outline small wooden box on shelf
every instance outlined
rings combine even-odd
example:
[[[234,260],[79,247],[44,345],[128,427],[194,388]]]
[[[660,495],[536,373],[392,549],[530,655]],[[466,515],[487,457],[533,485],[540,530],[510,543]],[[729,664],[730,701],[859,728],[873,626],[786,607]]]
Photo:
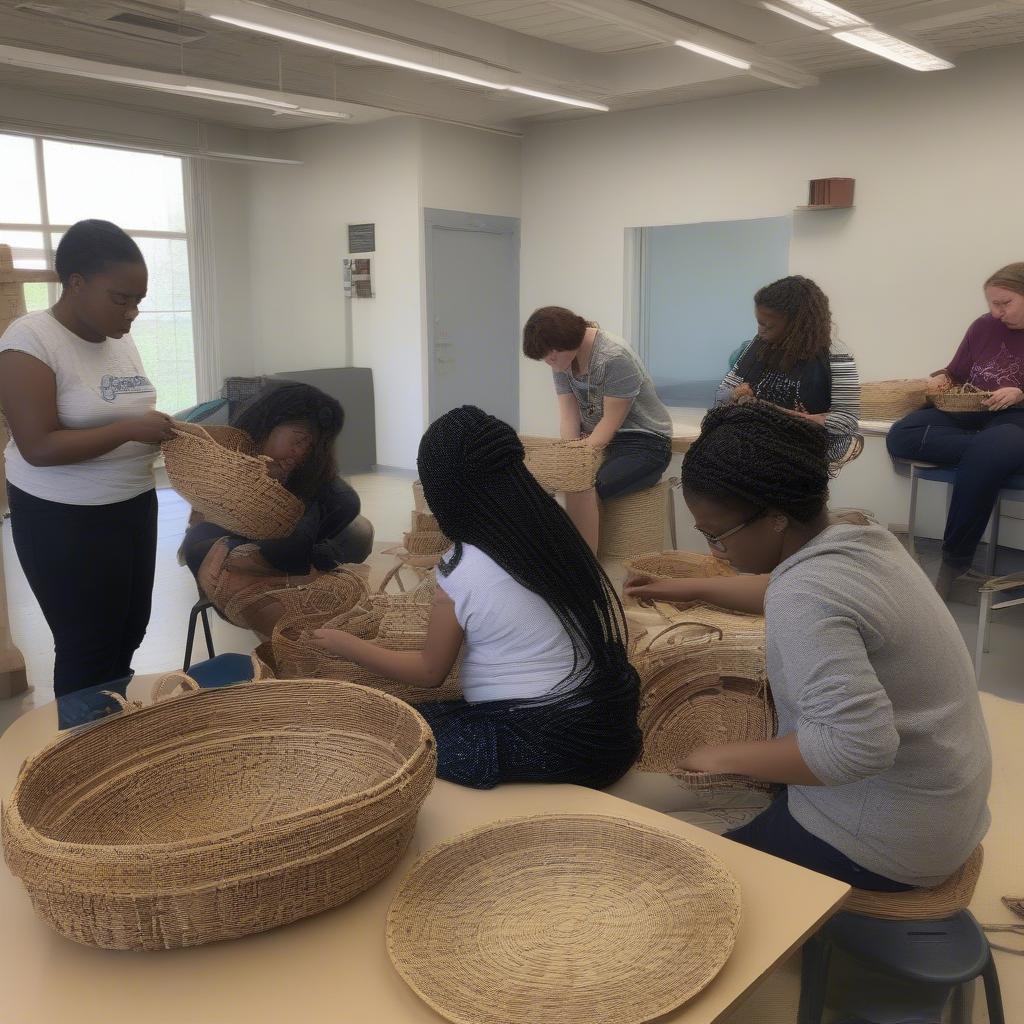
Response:
[[[825,178],[810,180],[808,204],[795,209],[805,211],[843,209],[853,208],[855,178]]]

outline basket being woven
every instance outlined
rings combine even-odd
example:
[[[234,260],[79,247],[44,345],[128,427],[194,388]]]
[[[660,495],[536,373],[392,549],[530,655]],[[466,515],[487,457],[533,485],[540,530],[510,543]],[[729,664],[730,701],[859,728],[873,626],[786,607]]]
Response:
[[[728,564],[709,554],[704,555],[682,550],[660,552],[652,552],[638,555],[625,564],[628,575],[645,575],[655,579],[704,578],[736,575]]]
[[[154,950],[191,946],[261,932],[337,906],[378,882],[392,870],[409,845],[419,808],[434,780],[436,758],[432,734],[423,719],[405,704],[373,689],[319,680],[295,680],[205,690],[111,718],[47,748],[27,761],[3,813],[3,850],[10,870],[24,882],[37,913],[62,935],[80,942],[111,949]]]
[[[604,452],[596,449],[584,440],[559,440],[551,438],[524,436],[520,438],[525,450],[524,462],[526,467],[548,492],[585,492],[594,486],[597,473],[604,459]]]
[[[732,952],[740,920],[740,888],[726,867],[705,849],[671,833],[614,817],[576,814],[526,817],[489,824],[429,850],[403,879],[388,913],[386,935],[389,955],[398,973],[421,999],[444,1017],[459,1024],[639,1024],[665,1014],[700,992],[718,974]]]
[[[975,412],[984,412],[988,411],[983,401],[991,397],[992,392],[979,389],[968,383],[958,387],[953,387],[943,391],[930,392],[928,396],[934,407],[942,411],[954,413]]]
[[[910,413],[924,407],[927,403],[928,380],[924,379],[893,379],[889,380],[862,383],[861,390],[860,415],[863,420],[897,420]]]
[[[769,739],[778,727],[765,670],[763,617],[733,612],[701,604],[656,605],[667,625],[640,635],[632,643],[630,657],[641,680],[641,703],[638,722],[645,739],[638,767],[643,771],[670,773],[692,788],[705,789],[739,785],[759,790],[771,787],[745,777],[688,771],[681,768],[690,752],[700,746]]]
[[[627,557],[655,549],[659,549],[664,545],[668,522],[668,494],[669,482],[665,480],[651,487],[622,497],[610,499],[601,504],[600,514],[598,554],[604,557]]]
[[[171,440],[163,442],[162,448],[168,477],[172,487],[208,520],[234,533],[252,540],[264,540],[288,536],[295,528],[304,511],[303,502],[268,474],[266,459],[249,453],[246,449],[226,446],[246,436],[232,428],[221,428],[217,435],[228,442],[223,444],[204,428],[194,424],[178,423]]]

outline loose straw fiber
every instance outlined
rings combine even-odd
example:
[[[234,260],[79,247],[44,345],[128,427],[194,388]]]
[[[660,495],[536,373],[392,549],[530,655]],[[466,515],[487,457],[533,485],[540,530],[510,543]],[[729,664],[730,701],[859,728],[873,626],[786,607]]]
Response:
[[[637,1024],[664,1015],[701,991],[718,973],[732,952],[740,919],[740,887],[724,865],[708,851],[673,834],[619,818],[594,815],[542,815],[493,823],[433,848],[415,864],[396,892],[387,920],[387,946],[393,965],[413,990],[438,1013],[457,1024]]]
[[[910,413],[927,405],[927,395],[928,381],[924,379],[893,379],[874,382],[864,382],[861,386],[861,401],[860,416],[866,420],[897,420]]]
[[[565,441],[549,438],[524,436],[520,438],[525,450],[525,466],[548,492],[585,492],[594,486],[598,469],[603,461],[605,455],[585,441]]]
[[[431,787],[437,765],[433,737],[425,721],[410,707],[373,689],[332,682],[297,679],[206,690],[113,717],[53,745],[26,761],[3,815],[3,843],[8,867],[25,884],[37,913],[61,934],[76,941],[112,949],[155,950],[191,946],[261,932],[337,906],[376,883],[393,869],[409,844],[419,807]]]
[[[664,544],[668,521],[668,481],[662,481],[652,487],[628,495],[603,502],[600,510],[599,555],[607,557],[633,556],[654,549],[660,549]]]
[[[304,511],[303,502],[268,474],[266,458],[251,455],[251,443],[241,431],[220,427],[215,434],[195,424],[177,423],[173,438],[163,443],[162,447],[167,474],[172,487],[208,520],[252,541],[285,537],[293,531]]]
[[[930,392],[928,396],[934,407],[942,411],[954,413],[969,412],[983,412],[988,411],[982,401],[991,397],[992,392],[979,389],[970,384],[966,384],[960,387],[954,387],[944,391]]]

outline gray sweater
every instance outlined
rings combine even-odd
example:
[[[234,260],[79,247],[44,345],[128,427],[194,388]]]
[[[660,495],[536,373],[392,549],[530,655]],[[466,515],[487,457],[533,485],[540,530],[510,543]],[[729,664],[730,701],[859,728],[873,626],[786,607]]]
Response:
[[[991,754],[970,657],[953,618],[922,571],[890,532],[875,526],[836,525],[828,528],[774,570],[766,593],[767,667],[782,737],[795,731],[802,757],[823,786],[790,786],[788,808],[801,825],[866,869],[909,885],[937,885],[961,865],[983,837],[990,823],[987,801],[991,775]]]

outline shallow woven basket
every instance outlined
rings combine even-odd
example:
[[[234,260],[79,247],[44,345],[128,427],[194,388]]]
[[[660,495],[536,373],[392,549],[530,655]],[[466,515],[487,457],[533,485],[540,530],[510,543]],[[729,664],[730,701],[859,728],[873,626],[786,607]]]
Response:
[[[728,564],[708,554],[701,554],[680,550],[675,551],[653,552],[638,555],[626,563],[626,569],[629,575],[647,575],[654,579],[702,578],[722,576],[731,576],[736,574]]]
[[[564,441],[550,438],[523,436],[521,440],[525,451],[525,466],[548,492],[585,492],[594,486],[597,473],[604,459],[604,453],[594,448],[587,441]]]
[[[601,504],[598,554],[605,557],[627,557],[664,546],[668,522],[668,480],[621,498],[610,499]]]
[[[423,531],[410,532],[404,533],[404,545],[407,552],[412,555],[440,556],[452,546],[451,541],[440,531]]]
[[[644,771],[671,773],[691,788],[708,789],[737,785],[759,790],[771,787],[742,776],[684,771],[681,767],[689,753],[699,746],[770,739],[775,734],[777,723],[764,664],[764,617],[732,612],[707,605],[662,606],[656,607],[673,609],[664,616],[675,620],[659,630],[652,629],[632,642],[630,658],[641,680],[641,702],[638,723],[644,736],[643,752],[637,766]]]
[[[843,904],[843,910],[871,917],[893,920],[941,920],[969,907],[984,860],[983,849],[979,844],[964,864],[946,880],[937,886],[892,893],[853,889]]]
[[[895,379],[861,383],[860,417],[865,420],[897,420],[910,413],[924,407],[927,403],[927,394],[928,382],[924,379]]]
[[[983,391],[969,384],[958,387],[954,387],[944,391],[930,392],[928,396],[934,407],[942,411],[954,413],[975,412],[988,412],[982,401],[991,397],[992,391]]]
[[[44,750],[26,761],[3,815],[4,852],[10,870],[24,882],[37,913],[63,935],[80,942],[112,949],[155,950],[191,946],[261,932],[337,906],[376,883],[393,869],[409,845],[420,805],[433,783],[436,761],[433,737],[424,720],[405,704],[367,687],[298,679],[207,690],[113,717]]]
[[[268,474],[266,458],[249,455],[246,449],[227,446],[238,441],[236,434],[248,440],[245,434],[232,428],[221,428],[216,435],[228,443],[222,443],[204,428],[194,424],[178,423],[173,438],[162,445],[167,474],[172,487],[208,520],[234,533],[252,540],[272,539],[287,536],[293,531],[304,511],[303,502]]]
[[[739,885],[725,866],[705,849],[670,833],[619,818],[578,814],[537,816],[496,822],[427,851],[404,878],[389,909],[386,936],[392,964],[413,990],[438,1013],[457,1024],[639,1024],[669,1012],[704,989],[728,960],[735,942],[741,910]]]

